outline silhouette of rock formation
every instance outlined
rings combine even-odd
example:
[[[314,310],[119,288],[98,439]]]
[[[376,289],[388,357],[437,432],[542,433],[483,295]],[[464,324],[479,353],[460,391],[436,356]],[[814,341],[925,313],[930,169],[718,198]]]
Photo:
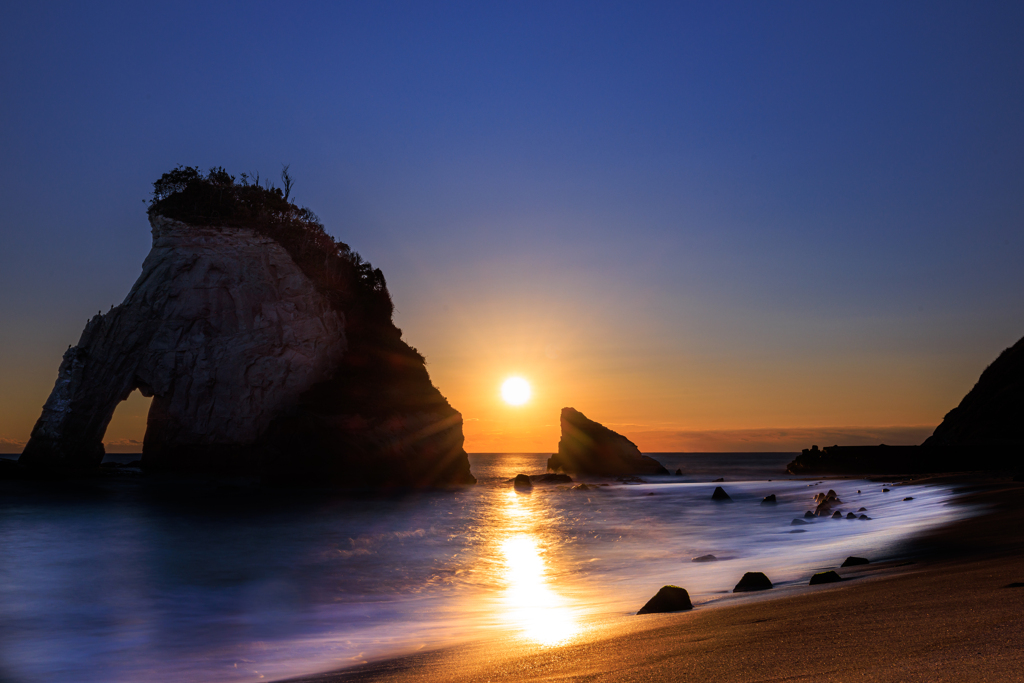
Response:
[[[38,471],[79,472],[97,467],[104,456],[102,438],[117,405],[136,389],[153,398],[143,447],[142,466],[147,469],[201,470],[262,474],[275,481],[306,480],[356,487],[423,487],[473,483],[463,445],[462,418],[431,383],[420,355],[402,341],[387,311],[383,332],[363,325],[355,302],[349,311],[331,300],[354,300],[316,286],[281,243],[262,232],[243,227],[190,224],[150,213],[153,243],[141,275],[122,304],[89,320],[77,345],[65,353],[55,385],[19,462]]]
[[[567,407],[562,409],[560,418],[561,430],[558,453],[549,457],[548,468],[553,471],[596,476],[618,476],[642,474],[670,474],[657,460],[641,454],[635,444],[623,436],[586,417],[574,408]]]
[[[994,362],[986,368],[975,385],[958,406],[950,411],[928,439],[919,446],[836,446],[806,449],[786,467],[790,474],[843,473],[906,473],[998,469],[1003,468],[1020,469],[1024,452],[1024,337],[1010,348],[1004,350]]]
[[[1019,448],[1024,447],[1024,337],[1011,347],[1004,350],[993,363],[986,368],[975,385],[962,400],[958,406],[947,413],[942,422],[922,445],[926,448],[935,447],[960,447]]]

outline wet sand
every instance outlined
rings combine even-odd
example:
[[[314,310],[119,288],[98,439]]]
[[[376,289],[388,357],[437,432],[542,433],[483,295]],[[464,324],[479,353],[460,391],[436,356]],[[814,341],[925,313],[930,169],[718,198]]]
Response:
[[[581,639],[560,647],[529,646],[517,639],[480,642],[297,679],[301,681],[394,681],[423,683],[438,681],[903,681],[1024,681],[1024,484],[972,475],[935,477],[932,481],[959,484],[963,493],[960,503],[988,506],[989,513],[963,520],[909,541],[896,558],[838,571],[847,581],[808,588],[766,591],[736,604],[708,606],[684,613],[621,617],[598,626]]]

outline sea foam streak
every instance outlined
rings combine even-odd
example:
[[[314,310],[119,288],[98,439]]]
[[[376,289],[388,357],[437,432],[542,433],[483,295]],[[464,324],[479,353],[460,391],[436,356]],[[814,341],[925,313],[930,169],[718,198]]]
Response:
[[[805,583],[812,572],[839,564],[848,554],[883,558],[907,535],[971,513],[963,506],[947,506],[953,494],[944,487],[902,486],[883,494],[881,484],[855,480],[810,482],[779,479],[787,455],[657,456],[667,467],[691,472],[683,477],[651,477],[647,484],[619,484],[583,491],[538,484],[530,494],[517,493],[507,482],[515,473],[542,473],[547,456],[506,454],[470,456],[479,485],[457,493],[435,493],[398,500],[268,502],[267,497],[240,494],[210,501],[155,502],[149,497],[111,490],[67,502],[41,496],[4,495],[0,502],[0,674],[25,682],[72,678],[83,681],[264,680],[352,665],[370,659],[492,635],[510,636],[539,648],[572,641],[599,617],[633,613],[666,582],[685,586],[697,606],[725,597],[745,571],[764,571],[777,586]],[[843,514],[865,507],[871,521],[817,518],[810,525],[789,526],[813,505],[811,495],[831,488],[839,492]],[[724,486],[734,502],[716,504],[709,499],[716,484]],[[717,562],[692,563],[692,556],[717,555]],[[760,505],[761,497],[775,493],[776,505]],[[710,483],[711,473],[727,477],[723,484]]]

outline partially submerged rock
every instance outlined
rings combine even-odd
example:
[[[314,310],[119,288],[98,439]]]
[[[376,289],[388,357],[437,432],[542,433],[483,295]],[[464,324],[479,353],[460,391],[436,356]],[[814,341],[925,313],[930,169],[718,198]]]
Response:
[[[792,526],[806,525],[811,524],[803,519],[793,519],[791,523],[791,527]]]
[[[745,592],[765,590],[773,588],[773,585],[766,575],[760,572],[746,572],[733,590],[734,593],[739,592]]]
[[[842,563],[841,567],[846,567],[864,565],[869,564],[869,560],[862,557],[850,556]]]
[[[550,473],[535,475],[530,475],[529,480],[535,484],[567,484],[572,483],[573,479],[569,476],[564,474]]]
[[[527,491],[532,490],[532,483],[530,477],[525,474],[518,474],[513,481],[513,485],[516,490],[523,491]]]
[[[813,574],[809,582],[809,585],[814,585],[838,582],[842,581],[842,578],[834,571],[826,571]]]
[[[711,497],[714,501],[731,501],[731,497],[728,495],[722,487],[716,487]]]
[[[693,607],[686,590],[680,587],[672,585],[666,585],[661,588],[656,595],[649,600],[637,613],[637,615],[652,613],[663,613],[689,610]]]
[[[574,408],[568,407],[562,409],[560,418],[561,430],[558,452],[548,459],[548,469],[555,472],[562,471],[567,473],[597,476],[610,476],[670,474],[659,462],[641,453],[634,443],[623,436],[586,417]]]
[[[712,554],[704,555],[692,558],[691,562],[706,562],[717,561],[718,558]]]
[[[774,504],[777,502],[775,494],[771,494],[763,498],[761,504]]]

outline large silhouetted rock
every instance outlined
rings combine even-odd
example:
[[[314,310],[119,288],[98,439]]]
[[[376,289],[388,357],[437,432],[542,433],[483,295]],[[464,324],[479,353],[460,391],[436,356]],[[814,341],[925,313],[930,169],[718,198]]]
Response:
[[[1014,448],[1018,450],[1024,447],[1024,337],[1011,347],[1004,350],[995,361],[984,370],[976,384],[957,406],[947,413],[942,422],[922,445],[925,449],[946,447],[980,449]]]
[[[262,474],[271,481],[309,480],[355,487],[420,487],[473,483],[463,445],[462,419],[431,383],[420,355],[403,342],[390,320],[390,302],[378,270],[374,272],[376,294],[387,299],[385,310],[373,319],[358,291],[333,291],[313,282],[286,247],[265,232],[237,226],[190,224],[151,213],[153,244],[139,278],[122,304],[89,320],[77,345],[66,352],[54,387],[19,462],[29,468],[53,471],[83,471],[98,466],[104,455],[102,438],[116,406],[136,389],[153,398],[143,448],[142,466],[149,469],[200,470]]]
[[[550,456],[547,467],[553,471],[563,471],[573,474],[601,476],[617,476],[641,474],[670,474],[657,460],[641,454],[635,444],[623,436],[586,417],[574,408],[569,407],[561,409],[561,437],[557,454]]]
[[[813,474],[904,473],[1019,468],[1024,447],[1024,338],[1003,352],[981,375],[978,381],[957,407],[950,411],[928,439],[921,446],[833,446],[820,449],[816,446],[804,450],[786,467],[790,474]]]

